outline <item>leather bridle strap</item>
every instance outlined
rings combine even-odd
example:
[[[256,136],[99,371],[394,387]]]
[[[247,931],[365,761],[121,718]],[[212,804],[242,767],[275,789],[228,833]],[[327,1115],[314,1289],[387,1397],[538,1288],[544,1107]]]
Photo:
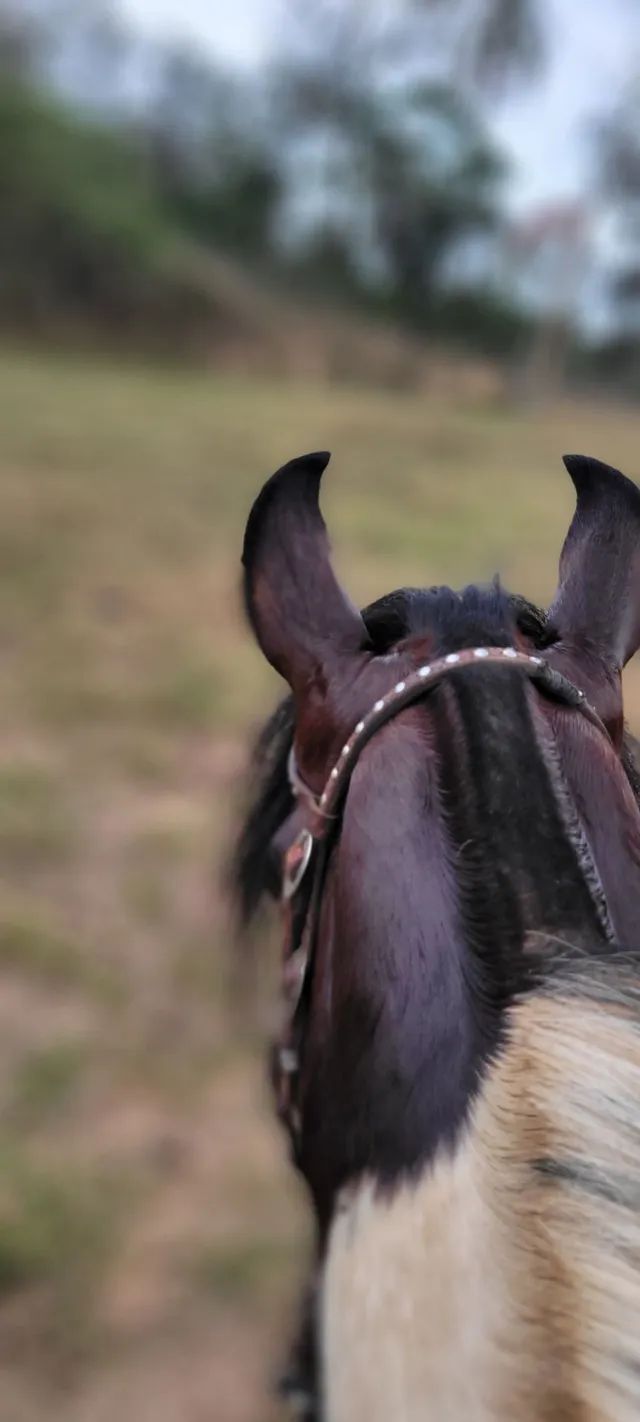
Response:
[[[480,647],[454,652],[422,665],[399,680],[390,691],[376,701],[370,711],[359,721],[343,746],[321,794],[317,797],[300,775],[292,748],[289,760],[289,777],[294,796],[306,798],[311,808],[310,831],[314,840],[324,838],[336,812],[363,748],[375,733],[404,708],[422,698],[447,676],[474,665],[506,664],[521,669],[548,696],[580,711],[610,740],[605,726],[582,692],[538,655],[531,655],[508,647]]]
[[[344,744],[319,797],[300,776],[292,746],[288,764],[289,783],[294,796],[308,806],[308,820],[285,854],[282,895],[292,932],[282,974],[288,1016],[277,1054],[276,1087],[281,1115],[288,1125],[295,1143],[299,1135],[300,1115],[293,1099],[293,1080],[297,1074],[302,998],[308,994],[315,936],[332,833],[337,827],[340,809],[358,759],[369,740],[404,708],[419,701],[447,677],[473,665],[507,665],[519,668],[545,695],[579,711],[610,740],[608,730],[583,693],[540,656],[528,654],[509,646],[465,649],[425,663],[403,677],[359,721]],[[292,902],[298,894],[309,864],[313,864],[313,878],[307,900],[299,915],[294,915]]]

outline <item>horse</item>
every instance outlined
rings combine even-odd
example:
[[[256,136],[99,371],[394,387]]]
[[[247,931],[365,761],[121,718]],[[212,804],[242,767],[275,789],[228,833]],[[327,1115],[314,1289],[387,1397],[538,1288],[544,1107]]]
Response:
[[[289,694],[262,734],[253,767],[258,789],[237,846],[236,880],[247,917],[267,890],[283,897],[285,1020],[271,1068],[278,1109],[312,1203],[317,1243],[312,1284],[290,1388],[299,1416],[351,1422],[638,1422],[640,1403],[640,784],[623,712],[621,670],[640,645],[640,491],[625,475],[589,457],[565,456],[577,503],[562,550],[557,591],[547,613],[500,585],[398,589],[359,613],[334,576],[318,492],[329,455],[316,453],[291,461],[267,481],[250,511],[243,551],[245,605],[260,650],[288,684]]]

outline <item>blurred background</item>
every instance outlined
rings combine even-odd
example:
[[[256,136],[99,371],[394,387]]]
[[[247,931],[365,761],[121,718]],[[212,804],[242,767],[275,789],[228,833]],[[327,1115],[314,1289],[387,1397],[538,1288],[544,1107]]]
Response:
[[[243,521],[260,482],[285,459],[316,446],[335,450],[324,498],[341,576],[361,604],[401,583],[464,582],[500,571],[511,589],[548,600],[573,500],[559,457],[568,448],[598,455],[640,476],[640,10],[630,0],[234,0],[0,0],[0,1019],[0,1422],[276,1422],[269,1386],[283,1355],[305,1258],[307,1217],[271,1112],[262,1059],[277,1007],[273,926],[259,934],[254,954],[235,950],[222,873],[242,802],[247,745],[279,691],[244,630],[237,591]],[[631,723],[640,724],[640,679],[630,670],[626,698]]]

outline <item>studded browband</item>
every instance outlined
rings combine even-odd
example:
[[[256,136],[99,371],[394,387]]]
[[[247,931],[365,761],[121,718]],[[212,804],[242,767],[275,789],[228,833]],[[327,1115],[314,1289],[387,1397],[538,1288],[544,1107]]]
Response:
[[[298,769],[293,745],[289,756],[288,771],[291,790],[296,798],[306,800],[310,810],[310,821],[307,830],[313,840],[325,838],[363,748],[379,728],[405,707],[420,699],[447,675],[481,661],[486,665],[506,662],[513,666],[519,666],[549,696],[579,710],[609,738],[605,726],[582,692],[538,655],[526,654],[508,645],[504,647],[478,647],[451,653],[420,666],[395,684],[388,693],[378,699],[367,714],[359,721],[343,746],[320,795],[316,795],[303,779]],[[290,899],[303,876],[300,872],[298,877],[285,878],[283,896]]]
[[[283,967],[283,990],[288,1013],[276,1055],[276,1087],[280,1113],[290,1129],[294,1144],[299,1139],[301,1116],[293,1097],[293,1081],[299,1070],[299,1016],[303,991],[308,982],[331,833],[360,754],[374,734],[404,708],[418,701],[446,677],[474,664],[518,666],[549,697],[577,709],[610,740],[606,727],[581,690],[538,655],[523,653],[514,647],[476,647],[451,653],[420,666],[403,677],[359,720],[341,750],[320,795],[316,795],[300,774],[292,745],[288,762],[289,783],[294,797],[308,806],[308,820],[285,853],[281,895],[294,940],[289,942]],[[311,890],[296,933],[292,921],[291,903],[301,886],[316,844],[319,848]]]

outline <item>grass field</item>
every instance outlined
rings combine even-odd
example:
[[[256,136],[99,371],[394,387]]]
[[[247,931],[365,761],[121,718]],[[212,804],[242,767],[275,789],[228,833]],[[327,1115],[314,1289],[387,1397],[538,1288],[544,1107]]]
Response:
[[[293,386],[15,354],[0,355],[0,866],[0,1386],[2,1422],[267,1422],[277,1416],[268,1395],[303,1259],[305,1211],[286,1167],[263,1081],[261,1050],[274,1007],[270,972],[256,971],[250,1001],[240,1002],[219,871],[234,815],[248,735],[278,691],[244,632],[237,597],[239,553],[247,508],[263,477],[290,455],[318,447],[335,451],[324,494],[339,570],[360,602],[401,583],[463,582],[500,571],[508,586],[544,600],[552,593],[558,553],[574,501],[559,458],[565,449],[583,449],[640,474],[640,414],[585,405],[520,415],[495,408],[455,408],[413,396]],[[640,717],[640,679],[629,674],[629,708]]]

